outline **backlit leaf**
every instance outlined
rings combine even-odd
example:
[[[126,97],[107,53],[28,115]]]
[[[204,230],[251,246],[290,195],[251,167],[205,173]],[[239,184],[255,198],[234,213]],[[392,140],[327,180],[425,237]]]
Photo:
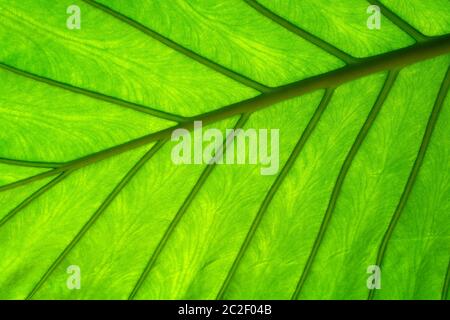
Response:
[[[340,1],[318,0],[180,0],[168,1],[146,0],[0,0],[0,299],[448,299],[450,278],[450,96],[450,2],[446,0],[350,0]],[[171,156],[176,143],[170,139],[175,128],[193,131],[195,121],[203,121],[203,130],[218,129],[225,138],[228,129],[279,129],[279,162],[275,175],[261,175],[264,164],[175,164]],[[368,289],[369,266],[381,267],[381,289]],[[80,7],[80,30],[66,27],[70,5]],[[369,5],[381,9],[380,29],[368,28]],[[80,267],[80,288],[69,287],[70,266]]]

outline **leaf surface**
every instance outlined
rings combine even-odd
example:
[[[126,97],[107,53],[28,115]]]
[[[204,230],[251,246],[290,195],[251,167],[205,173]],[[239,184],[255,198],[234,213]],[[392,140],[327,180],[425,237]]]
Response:
[[[449,290],[450,232],[450,96],[450,2],[443,0],[340,1],[192,0],[174,1],[62,0],[0,1],[0,271],[0,298],[10,299],[447,299]],[[170,156],[176,143],[169,140],[174,129],[193,130],[194,121],[204,121],[203,130],[217,128],[225,138],[227,129],[280,129],[279,168],[275,175],[261,175],[262,164],[174,164]],[[81,30],[66,29],[67,7],[74,4],[81,8]],[[366,284],[370,265],[381,266],[381,290],[369,290]],[[369,5],[381,7],[381,30],[372,30],[367,27]],[[81,289],[69,290],[67,267],[74,265],[81,267]]]

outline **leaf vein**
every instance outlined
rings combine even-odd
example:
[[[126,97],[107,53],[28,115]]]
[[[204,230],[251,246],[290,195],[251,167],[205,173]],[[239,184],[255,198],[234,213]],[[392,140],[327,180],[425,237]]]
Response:
[[[159,141],[132,167],[119,183],[107,197],[104,201],[81,229],[57,258],[50,266],[25,299],[30,300],[42,286],[68,254],[79,242],[91,227],[108,207],[116,197],[144,165],[150,159],[156,154],[166,141]]]
[[[168,47],[199,63],[236,81],[244,85],[252,88],[260,92],[269,92],[273,89],[234,71],[211,60],[179,44],[133,19],[107,6],[92,0],[82,0],[86,3],[106,13],[140,31],[146,35],[162,43]]]
[[[318,37],[310,33],[275,13],[255,0],[244,0],[248,5],[252,7],[258,12],[265,17],[269,19],[289,31],[315,45],[330,54],[338,58],[343,61],[347,64],[352,64],[356,63],[361,60],[352,56],[338,48]]]
[[[450,285],[450,259],[449,262],[445,276],[444,281],[444,282],[441,295],[441,300],[447,300],[448,293]]]
[[[380,6],[381,13],[385,16],[394,24],[417,42],[424,42],[432,38],[426,36],[416,29],[403,19],[379,1],[377,0],[367,0],[370,4]]]
[[[302,273],[300,279],[292,296],[293,300],[297,299],[301,291],[308,276],[314,261],[330,222],[334,211],[344,182],[348,172],[360,148],[368,134],[393,86],[398,75],[398,71],[391,71],[387,77],[384,85],[365,122],[359,132],[353,144],[344,161],[337,178],[325,213],[318,233]]]
[[[150,258],[147,264],[144,268],[137,282],[129,296],[129,300],[134,299],[154,265],[179,222],[182,218],[196,196],[201,189],[216,165],[215,163],[211,164],[208,164],[178,211],[171,222]],[[235,126],[235,129],[243,127],[251,114],[243,114]],[[231,133],[224,141],[221,149],[217,151],[222,157],[223,148],[229,144],[233,138]]]
[[[150,115],[158,118],[176,122],[179,123],[185,122],[188,118],[178,115],[173,114],[146,106],[107,95],[65,83],[39,75],[14,67],[0,61],[0,68],[4,69],[17,75],[31,79],[45,84],[89,97],[94,99],[103,101]]]
[[[3,163],[8,165],[12,165],[25,167],[44,168],[54,168],[62,166],[65,163],[53,162],[47,162],[33,161],[21,160],[4,158],[0,158],[0,163]]]
[[[438,94],[432,111],[430,115],[420,148],[409,176],[398,204],[391,219],[388,227],[382,239],[377,256],[375,265],[381,267],[387,248],[389,242],[396,226],[405,207],[412,191],[417,177],[420,171],[423,162],[436,124],[441,111],[450,86],[450,67],[449,67]],[[368,298],[370,301],[374,298],[376,290],[370,290]]]
[[[70,169],[77,169],[96,162],[158,140],[165,139],[171,136],[173,130],[181,128],[192,130],[195,121],[203,121],[204,126],[221,120],[241,114],[253,112],[273,105],[279,102],[300,96],[324,88],[332,88],[356,79],[372,74],[386,70],[400,68],[414,63],[446,54],[450,52],[450,35],[446,35],[422,44],[418,44],[374,57],[366,58],[360,63],[352,65],[317,76],[294,82],[288,85],[280,87],[269,93],[264,93],[256,97],[245,100],[190,118],[190,120],[173,127],[158,131],[124,143],[71,161],[58,168],[18,181],[0,187],[0,192],[26,184],[64,171]]]
[[[247,249],[251,242],[262,219],[274,196],[292,167],[295,163],[298,156],[308,140],[330,101],[334,91],[334,89],[328,89],[325,93],[321,101],[314,114],[307,125],[283,168],[272,185],[257,213],[242,245],[217,295],[216,299],[221,300],[226,292],[231,281]]]
[[[40,196],[67,177],[71,172],[72,171],[67,171],[60,174],[56,177],[33,193],[12,210],[0,220],[0,228],[4,225],[11,219],[19,212]]]

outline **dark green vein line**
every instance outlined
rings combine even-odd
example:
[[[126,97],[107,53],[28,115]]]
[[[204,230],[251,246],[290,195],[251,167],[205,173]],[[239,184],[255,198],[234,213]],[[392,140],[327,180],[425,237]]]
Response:
[[[131,26],[154,39],[162,43],[168,47],[188,57],[193,60],[198,62],[209,68],[226,76],[242,84],[252,88],[260,92],[267,92],[271,91],[271,88],[223,66],[209,59],[204,57],[193,51],[175,42],[138,22],[129,17],[126,16],[121,13],[116,11],[109,7],[92,0],[82,0],[86,3],[100,10]]]
[[[149,107],[110,96],[104,94],[68,84],[26,71],[17,68],[6,64],[0,61],[0,68],[21,76],[52,86],[78,94],[84,95],[91,98],[111,103],[123,107],[127,108],[159,118],[179,123],[182,123],[188,119],[185,117],[169,113],[152,108]]]
[[[0,158],[0,163],[11,165],[26,167],[45,168],[54,168],[62,166],[65,163],[51,162],[44,162],[34,161],[18,160],[14,159]]]
[[[319,47],[328,53],[338,58],[348,64],[357,63],[360,59],[353,57],[340,49],[325,41],[302,29],[298,26],[292,23],[280,16],[270,10],[258,2],[254,0],[244,0],[248,5],[252,7],[262,15],[283,27],[284,28],[302,38]]]
[[[398,74],[398,71],[391,71],[387,77],[384,85],[365,122],[359,132],[353,144],[344,161],[337,178],[325,213],[318,233],[298,283],[292,297],[293,300],[297,299],[309,274],[314,261],[330,222],[338,200],[344,181],[356,155],[375,121],[394,84]]]
[[[442,108],[450,86],[450,67],[449,67],[437,97],[432,111],[428,121],[427,125],[420,148],[411,171],[398,204],[387,229],[384,235],[379,248],[375,265],[379,266],[381,268],[385,253],[386,253],[387,247],[396,226],[410,196],[424,159],[437,121]],[[370,300],[374,298],[375,292],[377,290],[370,290],[368,298]]]
[[[43,186],[33,193],[12,210],[0,220],[0,228],[16,215],[19,212],[40,196],[57,184],[66,178],[71,172],[72,171],[68,171],[58,175],[57,177],[53,179],[48,183]]]
[[[423,44],[419,44],[370,58],[366,58],[360,63],[352,65],[317,76],[302,80],[279,88],[269,93],[265,93],[253,98],[223,107],[216,110],[193,117],[189,121],[127,142],[89,155],[72,161],[58,168],[0,187],[0,192],[71,169],[77,169],[93,163],[144,145],[152,142],[168,138],[175,129],[182,128],[189,130],[193,129],[194,121],[202,121],[204,126],[224,119],[242,114],[249,113],[271,106],[279,102],[300,96],[320,89],[336,87],[344,83],[375,73],[398,68],[424,60],[436,57],[450,52],[450,34]]]
[[[416,29],[379,1],[377,0],[366,0],[373,5],[377,5],[380,9],[381,13],[385,16],[394,24],[406,33],[416,41],[419,42],[424,42],[431,38],[426,36]]]
[[[69,253],[76,245],[113,201],[116,197],[151,157],[159,151],[166,141],[159,141],[142,157],[122,179],[119,183],[90,218],[68,245],[51,265],[26,298],[27,300],[32,298],[50,276],[53,272]]]
[[[308,140],[330,101],[334,91],[334,89],[328,89],[325,93],[320,103],[305,129],[304,130],[300,138],[289,157],[283,168],[272,185],[258,211],[255,217],[243,243],[217,295],[216,300],[222,300],[235,273],[244,255],[254,236],[259,225],[262,220],[263,216],[272,200],[288,173],[295,163],[298,156]]]
[[[450,259],[449,262],[445,276],[444,281],[444,282],[441,295],[441,300],[447,300],[448,293],[450,284]]]
[[[144,269],[130,294],[128,299],[130,300],[134,299],[157,260],[161,253],[176,227],[193,201],[215,167],[214,163],[206,166],[206,167],[180,208],[169,225]],[[224,141],[221,148],[217,151],[219,156],[214,157],[218,159],[223,155],[223,150],[235,138],[229,135]],[[250,116],[250,114],[243,114],[235,126],[235,129],[242,128],[245,124]]]

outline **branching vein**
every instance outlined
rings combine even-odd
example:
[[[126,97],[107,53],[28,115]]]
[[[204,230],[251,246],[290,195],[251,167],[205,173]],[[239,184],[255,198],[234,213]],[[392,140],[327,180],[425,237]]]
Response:
[[[64,163],[29,161],[0,158],[0,163],[28,167],[49,168],[50,170],[0,187],[0,192],[21,186],[49,177],[57,176],[30,195],[0,220],[0,228],[35,200],[70,175],[73,171],[93,163],[150,143],[157,142],[127,173],[116,186],[44,273],[28,295],[27,299],[33,298],[61,263],[79,242],[136,174],[161,148],[175,129],[182,128],[193,130],[194,121],[201,121],[206,125],[234,116],[242,115],[234,128],[243,127],[252,113],[280,102],[318,90],[326,89],[325,95],[282,169],[272,185],[259,209],[227,275],[218,293],[217,298],[223,298],[272,200],[290,171],[321,117],[332,96],[334,89],[342,84],[375,73],[391,70],[381,91],[365,122],[345,159],[336,181],[318,233],[292,298],[297,299],[305,283],[330,222],[344,182],[351,165],[366,137],[394,83],[400,68],[427,59],[450,53],[450,35],[428,38],[377,0],[367,0],[372,4],[378,5],[384,15],[403,31],[416,40],[416,45],[368,58],[356,58],[295,25],[262,5],[255,0],[243,0],[250,6],[267,18],[345,62],[346,67],[276,88],[269,87],[215,62],[177,43],[127,16],[93,0],[82,0],[86,3],[127,24],[189,58],[244,85],[259,91],[261,95],[189,118],[173,114],[41,76],[0,62],[0,68],[18,75],[75,93],[114,104],[176,123],[176,125],[83,157]],[[375,264],[381,266],[391,237],[405,207],[425,157],[428,146],[450,85],[450,68],[449,68],[438,95],[427,125],[420,148],[398,204],[381,242]],[[177,226],[206,182],[215,166],[207,165],[191,191],[175,215],[143,270],[128,299],[135,298],[161,254]],[[446,300],[450,281],[450,264],[442,287],[442,298]],[[225,148],[229,142],[227,137],[220,152]],[[370,291],[369,300],[374,297],[374,291]]]
[[[308,276],[329,224],[344,182],[346,177],[355,157],[368,134],[390,92],[397,77],[399,71],[392,71],[389,74],[381,91],[364,124],[358,134],[353,144],[344,161],[337,178],[325,213],[318,233],[302,273],[300,279],[292,296],[292,299],[297,299]]]
[[[182,218],[196,196],[201,189],[215,167],[215,164],[208,164],[204,170],[193,188],[185,200],[168,227],[144,269],[135,286],[129,296],[130,300],[134,299],[154,265],[170,237],[173,233],[179,222]],[[217,151],[219,156],[214,156],[219,159],[223,154],[224,148],[232,141],[230,140],[235,138],[232,136],[228,136],[224,141],[221,148]],[[245,124],[250,116],[250,114],[243,114],[235,126],[235,129],[242,128]]]
[[[419,31],[412,26],[407,22],[392,11],[379,1],[377,0],[366,0],[373,5],[377,5],[380,9],[382,14],[387,17],[390,21],[406,33],[411,37],[417,42],[424,42],[430,39],[430,38],[424,35]]]
[[[204,65],[209,68],[226,76],[238,82],[254,89],[260,92],[267,92],[271,91],[271,88],[223,66],[209,59],[208,59],[189,49],[184,47],[168,38],[134,20],[111,8],[92,0],[82,0],[86,3],[112,16],[133,27],[156,40],[164,44],[174,50]]]
[[[447,300],[448,298],[448,293],[450,285],[450,258],[449,260],[448,266],[447,268],[444,279],[444,282],[441,295],[441,300]]]
[[[72,171],[68,171],[58,175],[57,177],[53,179],[28,197],[12,210],[7,214],[0,220],[0,228],[7,222],[11,219],[19,212],[40,196],[67,177],[71,172]]]
[[[244,0],[248,5],[252,7],[262,15],[278,24],[293,33],[319,47],[323,50],[348,64],[356,63],[360,60],[352,56],[343,51],[329,43],[319,38],[296,25],[295,25],[282,17],[276,14],[255,0]]]
[[[250,113],[273,105],[279,102],[293,98],[318,90],[326,88],[334,88],[340,85],[374,73],[399,68],[424,60],[450,53],[450,34],[423,44],[419,44],[373,57],[363,59],[360,63],[352,65],[317,76],[295,82],[278,88],[271,92],[262,94],[256,97],[226,106],[210,112],[204,113],[178,125],[156,132],[69,162],[55,169],[15,182],[0,187],[0,192],[57,174],[70,169],[78,169],[90,164],[147,144],[170,137],[173,131],[178,128],[193,129],[194,121],[202,121],[206,125],[231,117],[246,113]]]
[[[31,299],[51,275],[53,272],[69,253],[83,237],[91,227],[108,207],[116,197],[151,157],[164,145],[165,141],[159,141],[144,155],[122,179],[101,205],[90,218],[68,245],[51,265],[29,294],[26,299]]]
[[[89,97],[118,105],[127,108],[159,118],[180,123],[186,121],[185,117],[169,113],[146,106],[131,102],[86,89],[45,77],[28,72],[6,64],[0,61],[0,68],[21,76],[43,83],[69,91],[78,94],[84,95]]]
[[[276,193],[295,162],[298,156],[308,140],[330,101],[334,91],[334,89],[328,89],[325,93],[320,103],[305,129],[286,163],[274,182],[260,207],[241,247],[217,295],[216,299],[221,300],[226,292],[229,285],[249,245],[263,217],[263,216]]]
[[[44,162],[34,161],[18,160],[14,159],[0,158],[0,163],[11,165],[26,167],[43,168],[55,168],[63,165],[63,163],[55,162]]]
[[[392,217],[388,227],[384,235],[379,248],[375,264],[381,268],[386,250],[395,228],[406,205],[413,188],[423,162],[437,121],[442,108],[450,86],[450,67],[449,67],[437,97],[427,125],[419,151],[402,194],[400,200]],[[370,290],[368,298],[370,300],[374,298],[375,292],[377,290]]]

